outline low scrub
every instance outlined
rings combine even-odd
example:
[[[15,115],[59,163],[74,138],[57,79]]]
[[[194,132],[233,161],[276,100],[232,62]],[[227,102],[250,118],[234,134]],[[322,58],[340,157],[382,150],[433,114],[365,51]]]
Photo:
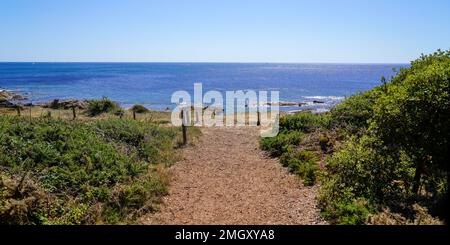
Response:
[[[87,114],[92,117],[97,116],[104,113],[114,112],[119,109],[120,109],[119,105],[115,102],[106,97],[103,97],[103,98],[99,100],[95,99],[86,101],[88,102]]]
[[[150,111],[147,108],[142,105],[137,104],[135,105],[131,108],[131,112],[132,111],[136,113],[146,113]]]
[[[308,112],[302,112],[291,115],[287,115],[280,118],[280,131],[299,131],[305,133],[309,133],[323,127],[327,127],[329,124],[329,119],[328,115],[321,115],[315,114]]]
[[[101,120],[91,123],[56,120],[48,118],[25,119],[17,117],[0,116],[0,223],[9,224],[82,224],[105,223],[109,224],[133,222],[142,213],[157,209],[160,197],[166,193],[166,185],[164,176],[160,170],[158,164],[170,164],[175,154],[173,146],[177,130],[169,128],[161,128],[155,125],[125,120]]]
[[[290,147],[294,146],[298,146],[300,143],[304,134],[302,132],[296,131],[292,131],[294,132],[287,132],[281,133],[274,137],[266,138],[261,139],[261,140],[260,144],[262,149],[267,151],[274,157],[278,157],[289,150]]]
[[[309,186],[314,185],[316,180],[318,168],[316,163],[318,160],[314,152],[304,151],[298,151],[296,152],[291,149],[286,152],[281,156],[280,160],[283,166],[288,168],[290,172],[294,173],[298,175],[302,178],[304,185]]]
[[[280,132],[276,137],[268,138],[262,138],[260,144],[262,149],[269,152],[272,157],[280,157],[281,163],[293,173],[299,175],[302,179],[304,184],[308,186],[314,185],[317,176],[318,168],[317,163],[318,159],[314,153],[309,151],[298,150],[299,145],[303,141],[305,134],[311,133],[324,127],[327,127],[329,123],[328,117],[324,115],[317,115],[310,113],[298,113],[293,115],[286,115],[280,119]]]

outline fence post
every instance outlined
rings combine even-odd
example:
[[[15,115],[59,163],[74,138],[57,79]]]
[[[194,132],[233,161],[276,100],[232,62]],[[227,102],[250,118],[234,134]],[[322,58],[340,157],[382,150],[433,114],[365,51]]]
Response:
[[[185,109],[182,109],[181,112],[182,126],[181,124],[182,128],[183,140],[183,144],[184,146],[187,145],[187,130],[186,126],[187,122],[187,116],[185,114]]]
[[[72,108],[73,118],[73,120],[75,120],[77,116],[76,115],[76,108],[74,105]]]
[[[21,107],[17,105],[16,108],[19,118],[21,115]]]
[[[136,112],[137,111],[133,110],[133,119],[136,120]]]
[[[261,126],[261,122],[259,109],[258,107],[257,114],[257,126]]]

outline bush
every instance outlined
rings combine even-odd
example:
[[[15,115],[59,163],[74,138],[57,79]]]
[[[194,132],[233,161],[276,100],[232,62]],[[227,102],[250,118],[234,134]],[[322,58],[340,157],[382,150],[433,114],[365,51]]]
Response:
[[[418,192],[421,185],[421,177],[427,173],[435,176],[444,170],[448,176],[450,171],[448,162],[449,158],[448,151],[449,147],[450,129],[449,125],[450,119],[450,51],[445,52],[439,51],[432,55],[424,56],[413,62],[411,68],[402,70],[388,87],[387,93],[382,94],[374,106],[374,112],[372,120],[371,129],[381,139],[394,150],[402,150],[406,152],[416,166],[416,170],[413,191]]]
[[[100,100],[88,100],[88,105],[87,114],[92,117],[99,115],[103,113],[106,113],[115,111],[120,108],[118,104],[115,102],[111,100],[106,97],[104,97]]]
[[[142,105],[136,104],[138,105],[134,105],[131,109],[133,112],[138,113],[146,113],[150,111],[147,108]]]
[[[140,159],[154,164],[163,163],[169,164],[174,161],[174,157],[172,150],[175,144],[174,140],[178,133],[174,128],[165,128],[154,125],[133,120],[128,120],[110,119],[108,120],[99,120],[94,124],[98,134],[102,135],[109,141],[115,142],[126,148],[128,152],[135,153]]]
[[[410,68],[403,69],[393,78],[391,83],[364,93],[350,97],[331,111],[332,125],[340,127],[346,127],[348,133],[358,135],[350,138],[346,144],[327,161],[328,174],[324,178],[319,200],[323,215],[337,223],[360,223],[365,220],[368,212],[381,221],[383,217],[375,214],[389,207],[406,215],[413,212],[411,202],[426,201],[427,205],[422,213],[428,213],[427,208],[436,210],[439,205],[441,209],[437,214],[445,214],[447,206],[440,204],[446,195],[448,200],[449,157],[448,153],[450,133],[448,123],[450,119],[450,99],[449,95],[450,67],[450,52],[439,51],[431,55],[423,56],[412,63]],[[366,212],[356,204],[362,200],[365,205]]]
[[[303,112],[292,115],[286,115],[280,119],[280,132],[276,137],[270,138],[262,138],[260,144],[262,149],[268,151],[272,157],[280,157],[280,161],[283,166],[288,168],[290,172],[297,174],[302,178],[304,185],[311,186],[315,184],[318,167],[316,163],[318,159],[313,152],[303,151],[297,151],[296,149],[303,140],[305,133],[311,133],[321,128],[328,126],[329,119],[327,115],[318,115],[307,112]]]
[[[280,131],[284,132],[284,131],[288,132],[293,131],[300,131],[306,133],[312,132],[319,128],[328,126],[329,121],[327,115],[319,115],[308,112],[302,112],[291,115],[287,115],[280,118]]]
[[[373,115],[373,106],[375,102],[379,95],[379,89],[374,89],[363,93],[359,93],[351,96],[347,98],[341,103],[336,106],[331,110],[330,117],[330,122],[331,126],[340,128],[345,130],[350,134],[358,133],[358,131],[364,130],[368,127],[369,121]]]
[[[332,209],[329,209],[321,213],[323,216],[334,224],[347,225],[361,225],[366,223],[368,219],[370,212],[367,206],[367,202],[363,199],[354,199],[350,202],[333,202]]]
[[[326,213],[334,213],[337,207],[343,207],[359,199],[363,199],[367,202],[369,206],[386,205],[395,205],[397,200],[403,200],[408,193],[408,189],[399,184],[398,180],[405,180],[404,184],[408,184],[411,179],[412,166],[408,158],[404,154],[400,153],[402,161],[398,161],[389,154],[389,149],[378,139],[368,136],[364,136],[360,139],[353,137],[346,143],[342,149],[334,154],[327,162],[327,167],[328,173],[323,179],[324,184],[321,191],[320,201],[322,210]]]
[[[161,196],[166,192],[164,177],[148,162],[168,164],[166,156],[174,157],[172,142],[176,133],[169,128],[163,129],[154,125],[124,120],[105,120],[90,124],[73,121],[64,121],[44,118],[30,119],[1,116],[0,121],[0,166],[1,170],[0,195],[0,223],[19,224],[82,224],[131,222],[144,211],[154,210]]]
[[[289,171],[301,177],[305,186],[311,186],[315,184],[318,168],[317,163],[317,158],[315,153],[306,151],[300,151],[296,152],[291,148],[281,156],[280,161],[284,167],[288,167]]]
[[[262,149],[267,151],[274,157],[278,157],[282,155],[283,153],[287,152],[290,147],[299,145],[301,141],[304,134],[300,132],[296,131],[292,131],[294,132],[288,132],[280,133],[276,136],[271,138],[262,138],[260,144]]]

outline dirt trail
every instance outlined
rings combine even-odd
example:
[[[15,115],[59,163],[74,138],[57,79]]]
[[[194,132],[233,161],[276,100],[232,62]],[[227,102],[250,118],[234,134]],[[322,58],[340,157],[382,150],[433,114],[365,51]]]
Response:
[[[258,148],[259,131],[255,128],[215,128],[202,128],[202,135],[195,146],[186,148],[183,153],[184,159],[173,166],[169,170],[171,177],[168,195],[164,199],[160,212],[145,217],[142,223],[149,224],[322,224],[323,222],[319,217],[315,199],[316,193],[316,187],[304,187],[297,177],[288,173],[279,163],[277,159],[271,159]]]

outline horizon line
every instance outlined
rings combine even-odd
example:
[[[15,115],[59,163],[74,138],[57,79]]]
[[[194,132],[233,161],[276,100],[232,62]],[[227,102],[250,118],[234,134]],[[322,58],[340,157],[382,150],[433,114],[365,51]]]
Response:
[[[44,63],[51,64],[59,63],[64,64],[78,64],[82,63],[101,64],[334,64],[363,65],[383,65],[396,64],[394,65],[402,64],[400,65],[410,64],[410,62],[275,62],[264,62],[258,61],[254,62],[226,61],[4,61],[0,60],[0,63],[30,63],[39,64],[37,63],[46,64]]]

